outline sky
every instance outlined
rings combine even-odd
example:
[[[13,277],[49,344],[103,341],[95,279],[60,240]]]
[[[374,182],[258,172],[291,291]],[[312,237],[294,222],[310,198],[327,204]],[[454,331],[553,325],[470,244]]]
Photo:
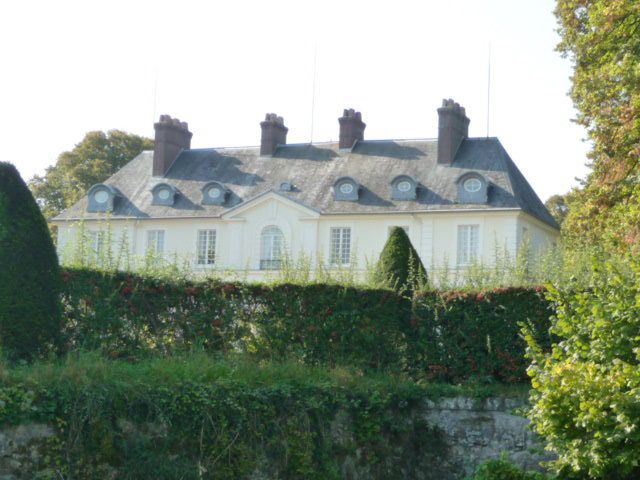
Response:
[[[398,0],[392,1],[275,0],[265,1],[127,0],[37,1],[1,2],[0,8],[0,160],[13,162],[26,180],[50,167],[61,152],[72,149],[89,131],[117,129],[152,137],[154,120],[166,113],[189,123],[193,148],[259,145],[260,122],[268,111],[283,116],[289,129],[288,144],[338,140],[338,118],[345,107],[362,111],[366,139],[432,138],[437,136],[437,109],[444,98],[452,98],[466,108],[470,120],[470,137],[497,136],[543,201],[553,194],[566,192],[588,173],[586,155],[589,148],[585,130],[571,121],[577,115],[567,94],[570,88],[571,64],[554,50],[558,40],[552,0]]]

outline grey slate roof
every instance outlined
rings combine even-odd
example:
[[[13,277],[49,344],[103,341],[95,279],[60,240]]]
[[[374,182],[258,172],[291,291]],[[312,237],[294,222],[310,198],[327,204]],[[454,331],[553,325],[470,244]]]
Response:
[[[151,177],[153,152],[143,152],[103,183],[114,186],[122,196],[117,202],[112,217],[157,218],[186,217],[217,217],[229,210],[271,190],[323,214],[361,214],[442,210],[513,208],[522,210],[555,228],[560,228],[496,138],[464,139],[452,165],[437,165],[437,140],[360,141],[352,151],[339,151],[337,143],[290,145],[280,146],[272,158],[259,157],[259,147],[219,149],[190,149],[181,153],[164,177]],[[487,204],[457,204],[457,178],[470,171],[482,174],[491,183]],[[409,175],[418,181],[417,199],[408,201],[391,200],[391,180],[402,174]],[[352,177],[362,186],[358,202],[336,201],[332,189],[334,182],[344,176]],[[216,180],[232,191],[225,206],[203,205],[201,188],[207,183]],[[152,188],[163,181],[176,187],[179,193],[173,206],[152,205]],[[87,201],[86,196],[53,220],[101,218],[99,214],[86,213]],[[278,192],[282,182],[292,182],[294,191]]]

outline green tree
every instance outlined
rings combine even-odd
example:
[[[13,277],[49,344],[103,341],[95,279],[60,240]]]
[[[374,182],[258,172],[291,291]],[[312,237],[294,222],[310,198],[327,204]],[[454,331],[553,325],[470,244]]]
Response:
[[[587,245],[598,242],[621,251],[638,248],[640,244],[640,89],[640,3],[636,0],[558,0],[555,13],[558,20],[561,39],[558,50],[572,61],[574,67],[571,96],[579,113],[576,121],[586,127],[593,146],[590,156],[592,171],[586,179],[583,188],[576,191],[570,202],[564,230],[569,241]]]
[[[380,255],[376,270],[375,280],[381,285],[400,290],[420,288],[426,285],[427,281],[427,273],[418,254],[412,245],[410,240],[404,229],[400,227],[393,227],[390,233],[386,243]]]
[[[551,300],[557,305],[550,332],[558,338],[550,352],[542,352],[530,335],[526,335],[533,363],[529,370],[532,380],[531,409],[529,415],[535,430],[544,437],[549,447],[559,455],[554,463],[562,478],[586,478],[615,480],[640,479],[640,320],[640,262],[630,255],[622,261],[594,262],[592,285],[587,289],[581,289],[575,284],[550,290]]]
[[[77,202],[87,191],[92,185],[102,182],[121,168],[143,150],[149,150],[153,148],[153,140],[118,130],[110,130],[109,132],[95,131],[87,133],[82,141],[71,150],[60,154],[54,166],[48,167],[44,176],[35,176],[30,180],[29,185],[46,218],[54,217],[61,211]]]
[[[15,167],[8,163],[0,163],[0,343],[5,353],[15,359],[31,359],[57,345],[61,328],[61,309],[59,301],[60,283],[60,274],[57,256],[45,220],[32,195]]]
[[[568,213],[567,196],[569,195],[556,195],[558,194],[552,196],[545,202],[545,206],[561,227]]]

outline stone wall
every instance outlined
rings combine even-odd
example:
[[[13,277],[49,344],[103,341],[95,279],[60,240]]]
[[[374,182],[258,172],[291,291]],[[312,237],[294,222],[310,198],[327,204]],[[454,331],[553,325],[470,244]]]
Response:
[[[471,474],[480,462],[506,454],[515,464],[528,469],[539,469],[540,462],[551,458],[534,434],[527,428],[528,421],[517,412],[526,406],[525,401],[506,398],[493,398],[484,400],[456,397],[434,401],[426,400],[422,407],[415,409],[397,421],[413,425],[423,425],[429,434],[419,436],[406,433],[388,440],[390,444],[381,465],[373,466],[362,457],[362,450],[355,446],[350,416],[345,412],[339,412],[331,422],[330,437],[336,452],[346,452],[338,455],[341,478],[349,480],[388,478],[419,480],[460,480]],[[29,424],[3,428],[0,432],[0,480],[14,480],[30,478],[55,478],[56,466],[47,464],[47,457],[43,451],[55,435],[54,429],[44,424]],[[166,435],[166,431],[121,420],[117,422],[120,434],[124,436],[142,435],[155,437]],[[255,480],[271,478],[269,460],[266,456],[261,463],[264,467],[254,471],[250,478]],[[109,472],[108,478],[117,478],[117,467],[103,465],[103,472]]]

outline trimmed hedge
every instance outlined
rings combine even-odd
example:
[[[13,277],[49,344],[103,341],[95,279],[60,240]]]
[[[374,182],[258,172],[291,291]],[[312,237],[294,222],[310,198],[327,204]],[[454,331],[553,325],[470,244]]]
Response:
[[[453,381],[471,378],[496,379],[507,382],[526,381],[525,343],[519,336],[519,322],[529,322],[543,345],[548,343],[549,304],[536,289],[503,289],[475,294],[451,293],[444,294],[428,293],[410,300],[389,290],[343,287],[332,285],[253,285],[236,283],[173,281],[143,278],[123,273],[105,273],[87,270],[65,270],[63,303],[65,311],[65,351],[101,349],[110,358],[137,358],[152,354],[168,355],[174,352],[199,348],[215,352],[246,352],[264,359],[292,359],[311,365],[350,365],[365,369],[403,370],[417,376]]]
[[[0,345],[4,354],[11,359],[29,359],[48,352],[58,344],[61,325],[61,315],[59,302],[60,282],[60,272],[57,255],[45,220],[36,202],[14,165],[0,161]]]
[[[427,274],[422,262],[417,252],[413,246],[405,230],[401,227],[393,227],[381,253],[377,267],[376,275],[378,283],[398,291],[413,290],[417,288],[421,288],[428,283]]]
[[[415,300],[411,328],[408,332],[407,357],[411,359],[410,367],[422,369],[428,378],[439,380],[450,381],[473,377],[483,380],[495,379],[507,383],[528,382],[527,368],[530,362],[525,358],[526,342],[521,334],[521,324],[527,324],[541,347],[547,351],[550,347],[549,328],[550,324],[551,304],[544,298],[543,289],[539,288],[497,288],[489,291],[473,292],[428,292],[422,294]]]

